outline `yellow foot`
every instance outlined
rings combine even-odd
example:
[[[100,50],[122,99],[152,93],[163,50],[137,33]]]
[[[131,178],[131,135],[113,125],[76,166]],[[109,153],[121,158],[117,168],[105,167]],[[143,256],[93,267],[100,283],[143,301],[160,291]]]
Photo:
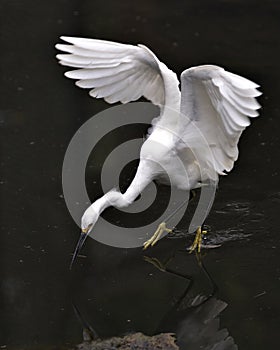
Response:
[[[194,240],[193,243],[189,249],[189,253],[191,253],[197,249],[197,252],[200,253],[201,249],[202,242],[202,238],[203,234],[207,234],[207,231],[201,229],[201,227],[198,227],[197,232],[196,230],[196,235]]]
[[[144,250],[148,248],[150,246],[154,246],[161,237],[164,232],[165,232],[169,233],[173,231],[172,230],[167,228],[165,223],[163,221],[158,227],[157,229],[151,238],[145,242],[144,241],[143,248]]]

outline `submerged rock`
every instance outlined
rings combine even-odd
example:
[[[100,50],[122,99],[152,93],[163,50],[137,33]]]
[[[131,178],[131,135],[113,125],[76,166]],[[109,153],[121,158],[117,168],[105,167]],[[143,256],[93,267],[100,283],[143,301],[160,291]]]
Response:
[[[84,342],[76,347],[76,349],[81,350],[179,350],[179,347],[175,343],[175,339],[174,334],[170,333],[163,333],[158,335],[152,336],[147,336],[139,332],[121,337],[114,337],[109,339],[103,340],[95,340],[88,342]]]

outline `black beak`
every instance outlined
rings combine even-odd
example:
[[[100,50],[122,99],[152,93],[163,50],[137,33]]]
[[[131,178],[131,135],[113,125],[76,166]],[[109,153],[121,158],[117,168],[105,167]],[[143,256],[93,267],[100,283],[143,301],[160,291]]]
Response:
[[[75,304],[72,303],[73,308],[75,313],[83,328],[84,341],[90,341],[99,339],[99,337],[97,333],[91,326],[83,316]],[[85,339],[85,337],[86,335],[86,338],[90,338],[89,339]]]
[[[71,270],[72,268],[72,266],[76,258],[80,252],[81,249],[84,244],[86,239],[88,235],[88,233],[81,232],[81,234],[77,244],[75,248],[75,251],[74,251],[72,259],[70,265],[69,269]]]

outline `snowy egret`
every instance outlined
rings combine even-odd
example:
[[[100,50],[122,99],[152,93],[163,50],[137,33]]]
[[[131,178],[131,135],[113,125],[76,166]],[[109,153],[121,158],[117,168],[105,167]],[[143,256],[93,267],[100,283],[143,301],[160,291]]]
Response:
[[[82,233],[74,254],[73,260],[77,255],[87,236],[93,228],[101,213],[109,206],[120,208],[130,205],[151,181],[157,179],[162,180],[166,175],[163,168],[167,171],[171,183],[181,189],[188,190],[201,187],[209,180],[217,180],[218,176],[230,171],[238,157],[238,143],[241,133],[250,123],[249,118],[258,116],[259,103],[255,100],[261,93],[256,89],[260,86],[247,79],[214,65],[203,65],[186,69],[181,75],[181,92],[177,75],[158,59],[153,52],[143,45],[129,45],[109,41],[62,36],[61,39],[68,44],[57,44],[55,48],[67,53],[56,55],[61,65],[79,68],[65,73],[66,77],[77,80],[76,85],[82,88],[90,89],[90,96],[103,99],[109,103],[126,103],[139,99],[142,95],[160,108],[160,115],[152,123],[152,128],[141,149],[139,165],[135,177],[124,194],[116,190],[111,190],[93,203],[85,212],[81,221]],[[159,240],[163,233],[172,231],[162,222],[150,239],[144,243],[144,248],[152,246]],[[203,230],[197,226],[197,234],[190,251],[200,249]],[[175,160],[180,156],[185,168],[181,170]],[[201,146],[201,134],[208,146],[208,150]],[[155,147],[156,144],[164,144],[164,148]],[[185,175],[187,171],[188,180]]]

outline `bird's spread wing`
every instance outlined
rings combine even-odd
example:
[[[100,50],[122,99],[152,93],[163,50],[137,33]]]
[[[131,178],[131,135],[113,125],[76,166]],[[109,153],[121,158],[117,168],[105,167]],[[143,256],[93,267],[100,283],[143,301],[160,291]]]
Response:
[[[57,44],[56,48],[67,53],[57,55],[60,64],[78,69],[66,72],[65,75],[70,78],[77,80],[76,85],[82,88],[86,88],[90,89],[90,96],[98,98],[104,98],[106,102],[111,103],[120,102],[125,103],[136,100],[143,96],[157,105],[163,105],[165,101],[164,88],[164,83],[160,68],[158,59],[149,49],[142,45],[135,46],[100,40],[68,37],[61,37],[61,39],[71,44]]]
[[[213,170],[219,174],[225,174],[224,171],[230,171],[238,156],[238,149],[237,145],[242,132],[250,123],[249,117],[257,117],[259,114],[257,110],[260,106],[255,98],[261,94],[257,89],[259,86],[251,81],[239,76],[226,71],[218,66],[208,65],[204,65],[185,70],[181,76],[181,132],[189,145],[194,148],[199,148],[200,133],[202,134],[211,151],[213,161],[212,164]],[[203,162],[210,164],[205,158],[209,155],[208,152],[197,151]]]

